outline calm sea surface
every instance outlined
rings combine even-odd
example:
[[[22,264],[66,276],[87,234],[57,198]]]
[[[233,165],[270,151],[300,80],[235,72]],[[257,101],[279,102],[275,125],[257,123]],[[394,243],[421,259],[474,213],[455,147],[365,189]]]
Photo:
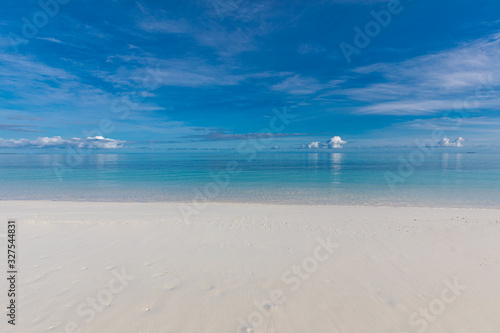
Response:
[[[500,207],[500,153],[499,149],[437,148],[427,154],[415,149],[346,149],[299,152],[260,152],[253,156],[250,152],[227,152],[211,151],[203,152],[175,151],[153,152],[133,152],[94,150],[84,156],[68,155],[61,151],[38,151],[22,152],[5,150],[0,153],[0,200],[29,199],[150,202],[161,201],[185,201],[198,200],[213,201],[315,204],[464,207]]]

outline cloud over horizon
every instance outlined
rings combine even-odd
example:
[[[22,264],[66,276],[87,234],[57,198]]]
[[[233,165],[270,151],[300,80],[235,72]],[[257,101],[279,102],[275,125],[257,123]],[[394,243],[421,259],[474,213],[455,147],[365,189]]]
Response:
[[[88,137],[84,139],[80,138],[76,138],[66,139],[59,136],[52,137],[38,137],[37,139],[33,140],[23,138],[21,139],[6,139],[0,138],[0,148],[56,148],[71,147],[86,148],[109,149],[124,148],[126,141],[112,139],[101,137],[103,136]]]
[[[315,141],[317,142],[312,142],[306,145],[304,145],[304,148],[313,149],[335,149],[342,148],[342,145],[349,143],[346,141],[342,140],[340,136],[335,136],[326,141],[327,142],[323,142]]]
[[[442,138],[438,143],[439,146],[446,147],[462,147],[463,145],[464,139],[461,137],[458,138],[454,140],[450,140],[449,138]]]

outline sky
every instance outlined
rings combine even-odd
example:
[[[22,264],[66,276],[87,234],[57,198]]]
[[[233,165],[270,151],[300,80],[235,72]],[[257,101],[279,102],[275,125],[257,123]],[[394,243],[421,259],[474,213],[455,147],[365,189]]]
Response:
[[[260,140],[263,146],[283,148],[322,146],[327,147],[402,146],[430,140],[467,146],[500,146],[500,18],[500,2],[471,0],[438,1],[424,0],[381,1],[375,0],[271,1],[222,0],[136,1],[52,0],[30,1],[4,0],[0,13],[0,148],[55,147],[70,145],[93,145],[99,148],[135,147],[140,148],[234,148],[252,140]],[[339,145],[327,144],[335,135],[345,144]],[[441,131],[440,138],[432,138],[435,130]]]

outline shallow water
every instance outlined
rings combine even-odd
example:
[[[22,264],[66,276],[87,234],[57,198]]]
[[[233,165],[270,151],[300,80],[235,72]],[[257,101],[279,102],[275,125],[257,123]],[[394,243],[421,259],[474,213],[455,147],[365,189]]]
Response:
[[[253,156],[250,152],[192,151],[174,151],[152,152],[94,150],[84,156],[68,155],[61,151],[3,151],[0,155],[0,200],[29,199],[150,202],[155,201],[189,201],[194,200],[307,204],[373,205],[408,206],[500,208],[500,151],[492,149],[437,148],[426,154],[416,149],[340,149],[336,150],[277,152],[260,152]]]

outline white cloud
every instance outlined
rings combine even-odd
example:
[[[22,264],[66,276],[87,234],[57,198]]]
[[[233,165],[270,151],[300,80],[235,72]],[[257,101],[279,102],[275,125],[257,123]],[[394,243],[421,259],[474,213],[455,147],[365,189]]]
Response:
[[[7,37],[0,36],[0,47],[6,48],[9,47],[14,47],[14,48],[18,45],[23,45],[28,43],[28,40],[11,36]]]
[[[265,1],[261,4],[246,2],[239,0],[210,0],[209,3],[213,10],[209,11],[214,17],[206,22],[202,21],[189,21],[185,19],[174,19],[165,12],[158,8],[146,6],[138,3],[137,4],[140,11],[138,25],[140,29],[149,33],[185,34],[191,37],[203,46],[207,46],[215,50],[221,56],[230,58],[241,53],[257,49],[258,45],[256,41],[256,37],[268,34],[270,28],[268,24],[260,24],[264,21],[265,16],[275,14],[269,10],[269,5]],[[232,28],[222,22],[224,18],[228,18],[232,20],[239,21],[237,25]]]
[[[36,37],[36,39],[43,40],[55,43],[61,44],[63,42],[60,40],[55,38],[49,37]]]
[[[240,28],[230,31],[215,27],[210,27],[210,28],[196,32],[193,37],[202,45],[207,46],[212,48],[223,57],[231,57],[241,53],[257,49],[257,44],[254,37],[262,33],[257,30],[246,28]]]
[[[271,89],[278,91],[286,92],[290,94],[300,95],[311,94],[321,89],[321,86],[317,80],[313,78],[304,78],[299,75],[295,75],[285,79],[281,82],[272,86]]]
[[[460,147],[464,146],[462,144],[464,141],[465,140],[461,137],[460,137],[455,140],[451,140],[448,138],[442,138],[438,143],[439,146],[446,147]]]
[[[462,130],[472,130],[477,131],[494,130],[498,131],[500,124],[500,117],[469,117],[459,118],[442,117],[438,118],[416,119],[393,125],[396,127],[400,127],[405,129],[429,131],[431,129],[452,130],[456,130],[459,128]]]
[[[340,136],[335,136],[331,138],[328,141],[324,142],[315,141],[303,146],[304,148],[313,149],[323,149],[327,148],[334,149],[342,148],[342,145],[347,143],[347,141],[342,140]]]
[[[55,147],[57,148],[71,146],[82,148],[101,148],[105,149],[122,148],[126,142],[125,141],[107,138],[101,137],[103,136],[88,137],[84,139],[80,138],[74,138],[68,139],[57,136],[52,137],[42,137],[32,140],[23,138],[21,139],[6,139],[0,138],[0,148],[46,148]]]
[[[10,93],[13,97],[5,103],[12,103],[21,109],[40,109],[49,108],[55,104],[59,107],[63,105],[71,105],[72,108],[76,108],[72,115],[81,118],[80,112],[85,111],[86,116],[102,116],[102,111],[94,111],[96,110],[109,109],[114,96],[101,89],[82,82],[76,75],[62,69],[49,66],[29,56],[14,55],[0,52],[0,90]],[[68,112],[63,115],[68,119]]]
[[[320,90],[328,88],[334,88],[344,81],[342,80],[332,80],[324,84],[320,82],[314,78],[308,77],[303,77],[297,74],[289,77],[285,79],[281,82],[270,87],[272,90],[284,92],[294,95],[306,95],[315,93]]]
[[[312,54],[317,54],[325,52],[325,48],[322,46],[317,44],[313,44],[303,43],[304,44],[300,44],[298,48],[298,53],[303,55]]]
[[[417,57],[397,63],[380,63],[355,69],[356,74],[367,75],[379,74],[383,77],[383,81],[362,87],[350,88],[339,91],[350,99],[368,103],[356,109],[357,114],[423,115],[445,111],[473,102],[475,109],[486,108],[495,108],[500,100],[494,92],[500,85],[500,63],[498,59],[500,55],[500,34],[494,34],[487,37],[441,52]]]
[[[216,14],[220,20],[224,20],[226,17],[239,22],[240,24],[260,20],[264,21],[264,18],[275,15],[275,12],[271,10],[271,5],[265,1],[257,1],[249,2],[241,0],[209,0],[209,2],[213,8],[213,14]]]
[[[319,148],[321,143],[318,141],[316,142],[312,142],[309,144],[308,144],[307,148],[312,149],[317,149]]]
[[[184,21],[172,20],[159,20],[152,18],[147,18],[139,23],[140,28],[148,32],[156,32],[165,33],[178,34],[187,33],[190,28],[188,24]]]
[[[381,102],[361,108],[363,114],[373,114],[396,115],[425,115],[434,113],[436,109],[445,110],[448,108],[452,108],[458,101],[434,100],[427,100],[423,101],[415,100],[405,100],[401,101]]]
[[[337,136],[335,136],[331,138],[330,139],[327,143],[330,148],[342,148],[341,144],[345,144],[348,142],[343,140],[342,141],[341,137]]]
[[[99,71],[93,71],[94,75],[119,87],[123,88],[140,86],[144,85],[145,78],[151,78],[152,85],[165,86],[199,87],[212,86],[224,86],[237,85],[247,78],[243,75],[232,74],[234,67],[224,65],[212,66],[197,58],[171,59],[164,59],[152,57],[118,56],[114,56],[110,61],[123,63],[114,73]]]

